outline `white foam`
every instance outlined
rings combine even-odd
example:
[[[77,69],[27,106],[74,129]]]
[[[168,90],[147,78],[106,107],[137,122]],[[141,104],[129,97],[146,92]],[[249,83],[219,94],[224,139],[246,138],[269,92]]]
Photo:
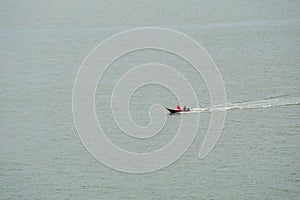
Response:
[[[204,112],[221,111],[237,109],[248,109],[263,108],[279,106],[299,105],[300,105],[300,99],[299,97],[296,97],[292,98],[275,98],[263,100],[254,101],[250,102],[234,103],[226,103],[224,107],[224,105],[218,105],[206,108],[192,108],[191,111],[194,112]]]

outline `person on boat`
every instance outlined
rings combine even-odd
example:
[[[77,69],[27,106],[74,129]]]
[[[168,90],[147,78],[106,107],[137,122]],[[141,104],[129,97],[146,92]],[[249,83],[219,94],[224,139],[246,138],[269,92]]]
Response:
[[[177,106],[177,110],[180,111],[181,111],[181,108],[178,104]]]
[[[183,111],[187,111],[186,105],[185,107],[184,105]]]

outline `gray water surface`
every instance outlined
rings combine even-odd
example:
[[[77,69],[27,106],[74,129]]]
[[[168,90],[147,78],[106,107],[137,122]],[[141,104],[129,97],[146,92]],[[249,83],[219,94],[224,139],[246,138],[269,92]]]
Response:
[[[168,1],[163,2],[149,1],[89,1],[50,1],[46,2],[28,1],[1,1],[0,6],[0,65],[1,69],[0,80],[0,199],[300,199],[300,139],[299,130],[300,108],[299,104],[300,84],[300,5],[298,1],[226,1],[221,3],[216,1]],[[109,36],[128,29],[146,26],[156,26],[175,29],[190,36],[206,48],[220,69],[225,85],[228,103],[244,107],[228,110],[224,128],[218,143],[209,156],[202,160],[198,160],[198,151],[209,124],[210,112],[201,113],[200,123],[196,138],[187,152],[173,164],[161,170],[152,173],[136,175],[115,171],[100,163],[89,154],[81,143],[73,122],[72,111],[72,88],[78,68],[91,49]],[[167,116],[166,125],[160,134],[148,140],[138,140],[127,136],[120,131],[113,120],[109,96],[116,81],[125,70],[140,63],[153,62],[167,63],[177,69],[190,80],[200,101],[201,107],[210,107],[210,97],[204,81],[188,64],[169,54],[150,50],[133,53],[119,60],[99,83],[96,93],[96,105],[97,115],[109,137],[114,143],[127,150],[139,152],[146,152],[160,148],[173,138],[180,119],[180,115]],[[164,88],[154,85],[139,89],[132,97],[130,107],[132,116],[136,123],[144,125],[149,122],[148,110],[151,104],[158,103],[167,106],[175,107],[177,103],[175,96]],[[267,105],[263,104],[255,105],[262,100],[268,100]]]

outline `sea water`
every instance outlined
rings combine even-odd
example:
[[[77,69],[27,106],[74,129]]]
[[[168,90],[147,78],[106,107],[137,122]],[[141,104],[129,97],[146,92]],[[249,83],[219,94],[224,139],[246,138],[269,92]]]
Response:
[[[43,2],[29,1],[15,2],[11,1],[1,2],[0,35],[0,61],[1,65],[0,84],[1,91],[0,102],[0,199],[299,199],[300,163],[299,153],[300,149],[299,120],[300,68],[300,26],[299,1],[251,1],[247,2],[230,0],[224,2],[204,1],[165,1],[161,2],[121,1],[108,2],[100,1],[85,2],[81,1],[59,1]],[[125,30],[145,26],[155,26],[173,29],[185,33],[197,41],[209,52],[219,69],[225,85],[227,100],[227,112],[225,124],[219,140],[212,152],[203,161],[198,158],[199,149],[209,125],[211,112],[200,113],[199,127],[193,144],[181,158],[166,168],[146,174],[133,174],[117,171],[104,165],[91,156],[82,144],[73,121],[72,110],[72,90],[77,70],[84,59],[97,44],[112,35]],[[167,53],[153,50],[143,50],[127,55],[116,62],[100,81],[95,94],[95,105],[98,119],[110,140],[120,147],[132,152],[148,152],[162,147],[174,138],[180,119],[180,115],[169,116],[166,112],[167,121],[161,133],[147,140],[139,140],[128,136],[119,129],[113,119],[110,104],[110,96],[115,83],[123,73],[140,63],[158,62],[173,66],[190,81],[199,100],[200,106],[206,108],[212,107],[208,90],[202,78],[185,62]],[[145,125],[150,121],[148,110],[152,104],[175,107],[177,103],[176,97],[168,90],[158,85],[147,85],[134,93],[130,102],[131,115],[136,124]],[[193,107],[186,98],[186,106]],[[188,116],[195,117],[195,113]]]

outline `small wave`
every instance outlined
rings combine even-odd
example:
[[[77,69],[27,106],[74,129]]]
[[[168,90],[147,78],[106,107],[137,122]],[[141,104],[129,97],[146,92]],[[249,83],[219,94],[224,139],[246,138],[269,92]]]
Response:
[[[300,105],[300,99],[299,97],[293,98],[272,98],[274,97],[266,99],[255,101],[250,102],[232,103],[227,103],[224,105],[220,105],[214,106],[207,108],[194,108],[191,110],[198,112],[204,112],[221,111],[239,109],[246,109],[265,108],[279,106],[283,106]],[[287,95],[283,95],[280,97],[289,96]]]
[[[285,94],[281,95],[272,96],[262,99],[264,100],[277,99],[287,98],[288,97],[292,95],[289,94]]]

